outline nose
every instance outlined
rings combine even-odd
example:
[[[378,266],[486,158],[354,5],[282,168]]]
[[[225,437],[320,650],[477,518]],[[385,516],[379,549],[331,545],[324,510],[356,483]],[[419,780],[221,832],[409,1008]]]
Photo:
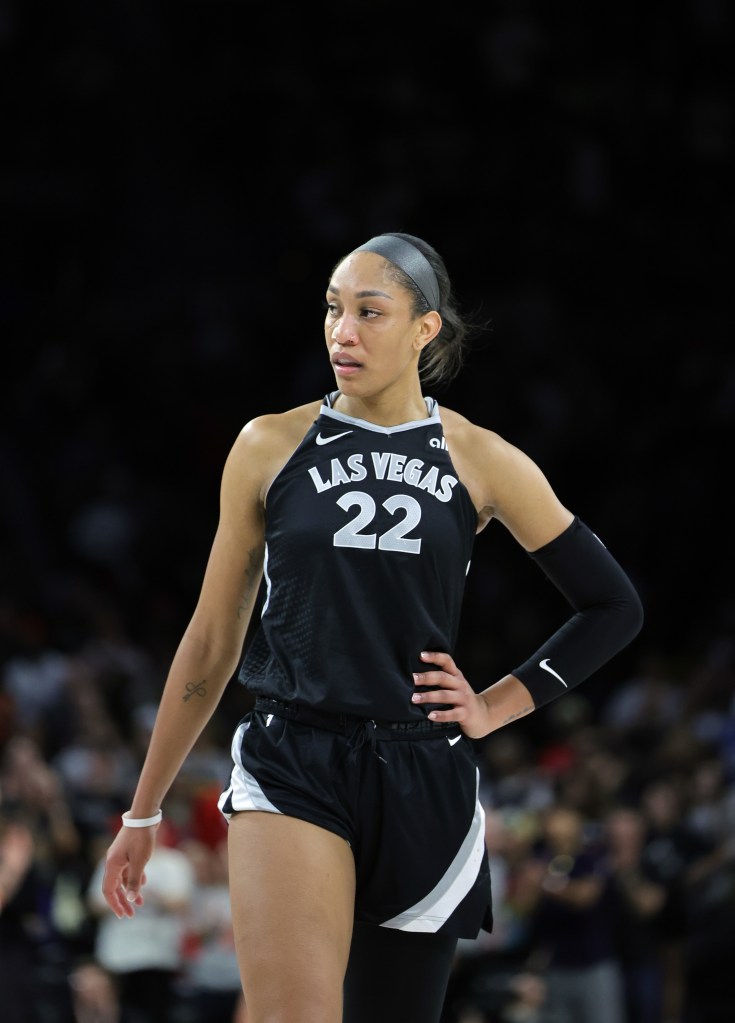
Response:
[[[334,326],[332,334],[332,339],[340,345],[354,345],[358,339],[357,332],[352,322],[347,316],[343,316]]]

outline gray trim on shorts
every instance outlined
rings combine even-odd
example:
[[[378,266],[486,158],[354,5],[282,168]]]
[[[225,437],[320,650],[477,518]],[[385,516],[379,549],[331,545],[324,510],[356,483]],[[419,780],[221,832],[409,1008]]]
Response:
[[[476,802],[474,816],[466,836],[455,857],[434,889],[416,904],[398,915],[381,923],[381,926],[416,932],[434,933],[445,923],[475,883],[482,863],[485,850],[485,813],[479,798],[479,769],[476,775]]]

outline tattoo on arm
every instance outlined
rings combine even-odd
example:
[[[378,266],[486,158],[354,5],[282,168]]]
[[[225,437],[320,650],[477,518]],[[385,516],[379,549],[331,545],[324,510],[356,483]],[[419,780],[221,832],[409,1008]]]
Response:
[[[260,582],[263,566],[264,547],[260,546],[250,550],[248,556],[248,562],[245,571],[246,586],[236,613],[239,620],[243,614],[248,613]]]
[[[200,682],[195,682],[191,681],[186,684],[186,695],[183,696],[183,701],[187,702],[192,696],[196,695],[202,697],[206,695],[206,678]]]
[[[532,705],[526,707],[519,711],[508,716],[502,723],[500,727],[508,724],[517,719],[525,716],[533,711],[534,707]]]

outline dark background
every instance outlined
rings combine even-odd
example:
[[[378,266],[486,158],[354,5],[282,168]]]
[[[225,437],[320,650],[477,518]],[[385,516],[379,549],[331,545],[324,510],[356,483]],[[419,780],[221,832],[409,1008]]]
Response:
[[[18,614],[42,621],[48,642],[71,652],[96,628],[101,608],[115,609],[131,637],[159,655],[162,672],[193,607],[216,522],[219,477],[229,446],[249,418],[311,400],[334,386],[322,343],[322,295],[332,264],[358,243],[385,229],[423,235],[444,255],[464,310],[490,321],[457,381],[436,397],[520,446],[540,464],[562,499],[596,531],[630,572],[647,607],[643,634],[589,689],[593,700],[655,651],[687,673],[733,632],[730,483],[735,399],[735,364],[732,357],[733,99],[725,74],[732,59],[733,13],[726,0],[618,5],[507,3],[429,9],[414,5],[257,6],[229,3],[76,2],[46,6],[32,1],[0,4],[0,91],[2,105],[0,331],[3,340],[1,593],[8,650]],[[492,525],[477,542],[461,647],[464,671],[481,687],[526,656],[567,610],[502,528]]]
[[[129,800],[169,661],[194,607],[217,520],[220,473],[239,430],[252,417],[316,399],[334,387],[323,340],[323,294],[333,263],[373,234],[398,229],[421,235],[443,254],[464,311],[490,325],[476,340],[463,373],[436,398],[523,448],[545,471],[562,501],[594,529],[632,576],[646,607],[642,634],[572,696],[544,708],[481,747],[495,801],[557,774],[561,800],[590,777],[597,740],[625,781],[621,795],[643,804],[650,778],[681,794],[680,829],[687,844],[703,829],[719,860],[686,902],[685,974],[692,1023],[725,1023],[731,1015],[735,875],[731,823],[735,774],[735,603],[732,582],[732,480],[735,401],[733,286],[733,5],[726,0],[605,4],[563,3],[258,5],[212,0],[71,0],[62,4],[0,0],[0,824],[19,804],[39,842],[26,883],[44,927],[28,934],[20,895],[0,916],[0,997],[4,1008],[39,1001],[34,1023],[60,1023],[70,966],[92,954],[94,933],[83,888]],[[524,660],[570,611],[504,529],[493,523],[477,540],[456,660],[478,690]],[[175,824],[195,781],[224,777],[233,725],[248,707],[242,687],[230,684],[195,765],[167,798],[166,817]],[[23,804],[23,783],[61,779],[80,845],[75,857],[46,844],[50,815],[37,792]],[[81,924],[59,938],[50,915],[59,876],[76,884]],[[80,779],[61,772],[76,757],[90,766]],[[29,736],[35,746],[35,768],[17,757]],[[606,731],[584,732],[596,712]]]

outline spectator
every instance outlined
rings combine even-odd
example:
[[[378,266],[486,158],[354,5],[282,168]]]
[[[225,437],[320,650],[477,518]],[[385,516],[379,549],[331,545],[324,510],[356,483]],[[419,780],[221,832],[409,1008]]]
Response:
[[[664,935],[662,924],[668,893],[667,887],[645,855],[646,823],[642,813],[634,808],[617,807],[607,814],[604,824],[604,835],[607,848],[607,863],[610,874],[611,911],[616,940],[617,954],[623,968],[627,1010],[626,1023],[662,1023],[664,1000],[664,970],[662,947]]]
[[[723,849],[687,823],[688,772],[670,770],[651,780],[642,790],[640,800],[647,827],[645,858],[667,889],[667,897],[660,922],[666,936],[663,950],[665,967],[664,998],[664,1015],[666,1019],[677,1018],[691,998],[688,988],[692,978],[688,962],[695,932],[702,932],[703,920],[707,919],[707,890],[712,882],[717,886],[719,870],[723,860]],[[697,761],[690,756],[687,761],[690,773]],[[710,955],[699,959],[705,969]],[[699,757],[703,751],[697,747]]]
[[[69,974],[69,985],[71,992],[73,1023],[120,1023],[121,1011],[116,986],[109,972],[93,961],[85,961],[79,963]]]
[[[32,831],[25,823],[14,819],[4,806],[0,805],[0,993],[3,1023],[38,1023],[33,1010],[33,984],[36,961],[36,946],[31,925],[36,912],[36,880],[34,870],[34,841]]]
[[[537,856],[538,877],[536,909],[530,963],[546,977],[548,988],[548,1007],[558,1015],[560,1023],[594,1020],[598,1023],[625,1023],[625,1014],[622,972],[617,958],[611,921],[608,879],[603,870],[599,851],[585,843],[584,820],[578,810],[556,805],[546,813],[543,823],[543,837]]]
[[[14,619],[14,636],[17,646],[5,663],[0,676],[0,685],[13,702],[16,725],[20,731],[39,740],[45,735],[57,739],[53,732],[58,733],[66,717],[66,704],[70,670],[70,659],[52,645],[48,623],[44,615],[34,607],[18,611]]]
[[[240,1002],[242,988],[235,948],[228,884],[227,859],[227,846],[224,840],[215,848],[202,841],[191,840],[182,844],[182,848],[190,858],[196,874],[196,882],[186,921],[185,958],[179,986],[179,1004],[187,1009],[179,1016],[193,1023],[235,1023],[236,1014],[241,1011]]]
[[[491,933],[482,932],[477,939],[460,941],[446,999],[442,1023],[463,1023],[471,1012],[494,1015],[507,1007],[523,1004],[526,995],[533,1002],[540,985],[530,979],[533,975],[525,969],[529,953],[530,925],[536,900],[537,874],[531,855],[539,832],[538,816],[531,811],[507,806],[500,809],[486,808],[486,835],[493,889],[493,928]]]

